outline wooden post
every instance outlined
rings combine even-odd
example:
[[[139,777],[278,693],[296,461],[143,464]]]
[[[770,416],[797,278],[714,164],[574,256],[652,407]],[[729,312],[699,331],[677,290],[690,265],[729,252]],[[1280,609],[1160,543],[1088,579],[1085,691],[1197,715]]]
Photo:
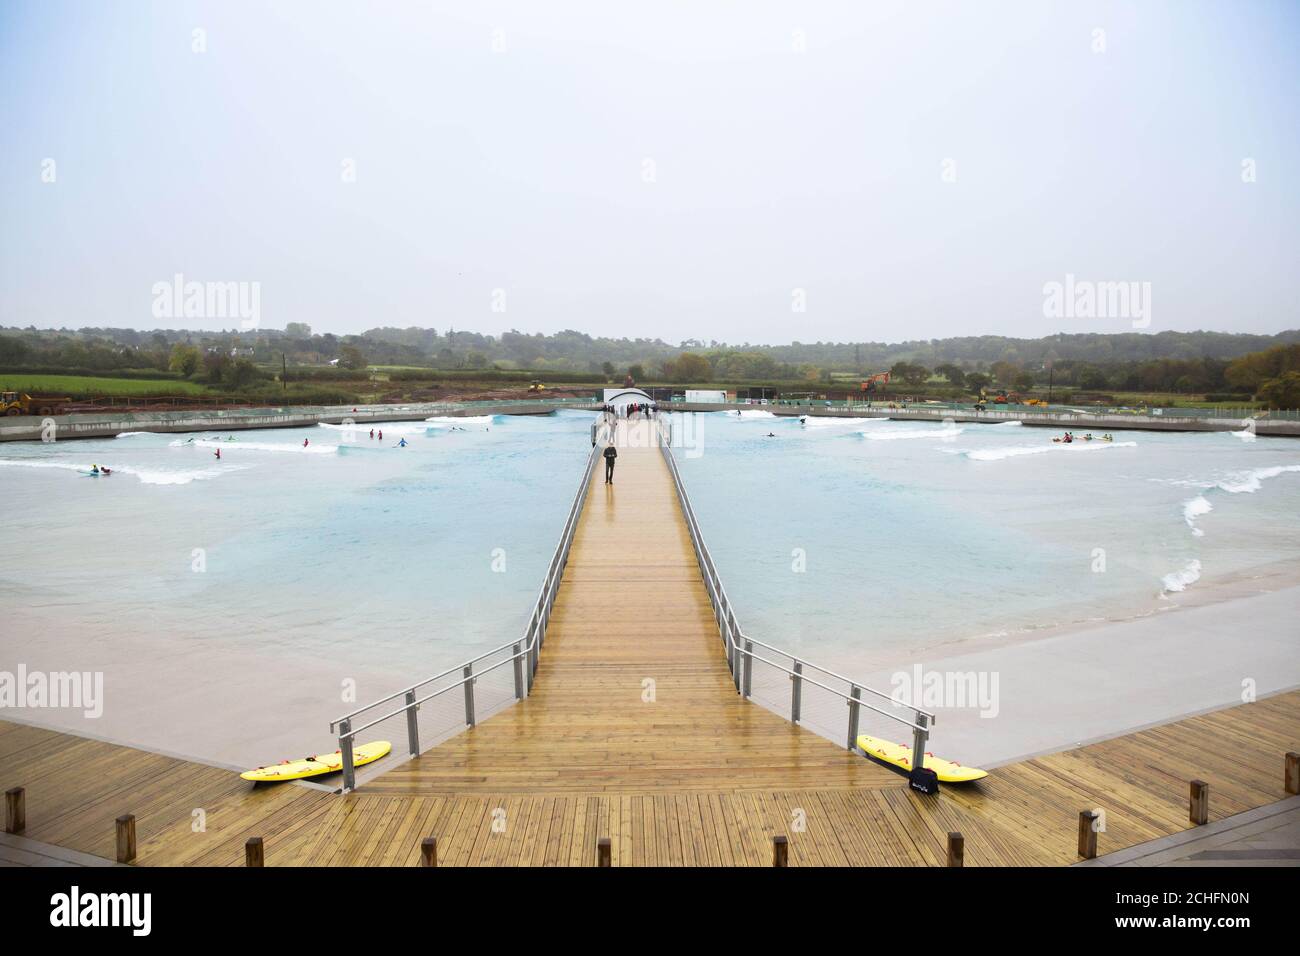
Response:
[[[250,837],[246,842],[245,852],[246,860],[246,867],[264,867],[264,847],[263,838],[259,837]]]
[[[421,846],[421,861],[420,865],[423,867],[437,867],[437,842],[436,837],[429,836],[422,839]]]
[[[1097,854],[1097,832],[1094,825],[1099,816],[1094,810],[1080,811],[1078,825],[1078,855],[1085,859],[1094,859]]]
[[[784,868],[788,867],[788,840],[786,836],[782,835],[773,836],[773,867]]]
[[[1285,792],[1292,795],[1300,794],[1300,753],[1294,752],[1288,752],[1285,757],[1284,782]]]
[[[1189,820],[1194,825],[1203,825],[1208,822],[1209,810],[1209,793],[1210,789],[1208,784],[1199,780],[1192,780],[1190,785]]]
[[[26,819],[25,808],[25,789],[21,787],[15,787],[6,791],[5,798],[6,807],[5,818],[5,833],[21,833],[25,828]]]
[[[952,831],[948,833],[947,852],[947,867],[964,867],[964,837],[960,832]]]
[[[611,843],[610,839],[606,837],[598,838],[597,849],[597,866],[607,868],[612,867],[611,856]]]
[[[118,863],[129,863],[135,859],[136,853],[136,834],[135,819],[133,815],[127,814],[116,818],[116,859]]]

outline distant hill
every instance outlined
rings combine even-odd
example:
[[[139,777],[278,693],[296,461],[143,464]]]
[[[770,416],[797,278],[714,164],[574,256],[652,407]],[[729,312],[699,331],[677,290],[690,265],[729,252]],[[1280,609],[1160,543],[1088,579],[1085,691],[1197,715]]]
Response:
[[[1109,366],[1167,359],[1225,361],[1276,345],[1300,343],[1300,329],[1269,335],[1199,331],[1194,332],[1057,334],[1031,340],[988,335],[898,342],[793,343],[773,346],[694,341],[671,344],[657,339],[596,337],[570,330],[547,335],[509,331],[496,336],[451,329],[376,327],[357,335],[314,334],[305,324],[291,323],[286,330],[206,331],[94,328],[51,330],[0,328],[0,366],[57,365],[68,367],[148,367],[179,342],[211,349],[236,349],[261,364],[279,363],[282,353],[290,364],[324,364],[340,357],[343,346],[358,346],[369,364],[408,365],[465,369],[497,367],[597,373],[607,362],[621,371],[635,364],[650,372],[688,351],[703,355],[713,364],[751,365],[757,375],[787,374],[805,365],[829,372],[873,372],[905,361],[932,368],[949,363],[967,370],[984,371],[999,361],[1035,369],[1050,359],[1057,363]]]

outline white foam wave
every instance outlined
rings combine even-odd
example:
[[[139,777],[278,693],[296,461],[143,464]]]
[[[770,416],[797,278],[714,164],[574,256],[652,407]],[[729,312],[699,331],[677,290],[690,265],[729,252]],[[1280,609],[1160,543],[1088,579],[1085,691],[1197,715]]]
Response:
[[[1231,494],[1253,493],[1261,489],[1263,481],[1288,473],[1300,472],[1300,464],[1295,465],[1267,467],[1232,473],[1229,477],[1216,482],[1210,486]]]
[[[768,419],[776,417],[774,413],[762,410],[738,410],[733,417],[740,419]],[[732,415],[729,411],[727,414]]]
[[[208,448],[218,448],[226,452],[244,452],[253,451],[277,453],[318,454],[333,454],[338,452],[340,446],[327,444],[310,444],[305,446],[299,443],[252,442],[240,440],[229,441],[202,439],[193,440],[177,440],[170,443],[170,447],[194,446]]]
[[[1086,442],[1076,441],[1071,443],[1057,443],[1038,445],[1029,445],[1011,446],[991,449],[969,450],[962,453],[970,460],[983,461],[996,461],[1016,457],[1057,452],[1081,452],[1106,448],[1137,447],[1137,442]]]
[[[109,463],[105,465],[115,474],[131,475],[144,484],[157,485],[184,485],[194,481],[214,479],[235,470],[241,470],[240,466],[212,467],[201,469],[175,470],[164,470],[140,468],[134,466]],[[90,465],[64,462],[12,460],[0,459],[0,465],[21,467],[66,470],[86,476],[89,472]]]
[[[378,424],[366,423],[346,425],[317,422],[318,426],[333,431],[341,433],[353,433],[354,437],[358,439],[364,438],[368,440],[370,431],[385,432],[396,435],[411,434],[425,434],[432,426],[425,424],[398,424],[390,423]]]
[[[1164,593],[1175,592],[1182,592],[1201,577],[1201,564],[1199,560],[1193,559],[1180,571],[1171,572],[1162,578],[1163,589]]]
[[[146,431],[130,431],[119,433],[115,436],[118,439],[142,436],[154,434],[154,433]]]
[[[1183,487],[1193,488],[1203,491],[1216,490],[1231,494],[1252,493],[1259,491],[1265,481],[1287,473],[1300,472],[1300,464],[1295,464],[1229,472],[1222,478],[1195,479],[1187,478],[1150,478],[1151,481]]]
[[[877,441],[888,440],[931,439],[950,440],[963,432],[964,428],[956,427],[946,427],[934,429],[886,430],[866,430],[859,433],[866,439]]]
[[[1184,503],[1183,510],[1183,517],[1194,536],[1200,537],[1204,534],[1203,530],[1196,526],[1196,519],[1214,510],[1212,504],[1203,496],[1198,496]]]
[[[993,427],[1022,427],[1024,423],[1018,420],[1014,420],[1010,421],[1001,422]]]
[[[803,420],[802,425],[805,429],[811,430],[860,426],[877,422],[885,422],[890,420],[886,418],[855,418],[833,417],[813,417],[809,416]]]
[[[434,427],[445,427],[453,425],[484,425],[493,423],[494,416],[487,415],[485,416],[467,416],[463,417],[449,416],[435,416],[424,420]]]

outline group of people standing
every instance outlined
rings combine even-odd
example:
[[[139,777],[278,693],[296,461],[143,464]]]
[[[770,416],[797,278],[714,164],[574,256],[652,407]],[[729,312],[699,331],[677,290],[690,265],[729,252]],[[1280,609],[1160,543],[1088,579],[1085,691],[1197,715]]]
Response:
[[[643,418],[648,421],[659,411],[656,403],[628,403],[623,405],[607,404],[603,406],[603,413],[607,416],[614,418],[624,418],[630,420]]]

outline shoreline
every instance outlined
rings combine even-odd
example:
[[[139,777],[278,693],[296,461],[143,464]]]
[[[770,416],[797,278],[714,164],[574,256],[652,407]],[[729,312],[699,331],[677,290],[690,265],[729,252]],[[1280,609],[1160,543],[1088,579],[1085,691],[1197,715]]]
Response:
[[[872,669],[909,664],[917,658],[937,656],[956,656],[1007,648],[1060,636],[1134,623],[1148,619],[1237,600],[1246,597],[1268,594],[1300,586],[1300,563],[1283,560],[1201,579],[1182,592],[1165,591],[1153,598],[1132,601],[1112,616],[1091,619],[1071,620],[1008,631],[947,639],[918,647],[908,656],[884,655],[868,664]]]
[[[1289,565],[1210,584],[1200,596],[1186,591],[1177,606],[1121,620],[1058,626],[976,646],[945,645],[870,666],[864,683],[888,692],[900,673],[997,674],[997,716],[982,718],[976,708],[935,707],[934,751],[963,763],[992,767],[1074,747],[1242,702],[1242,680],[1251,680],[1257,700],[1300,685],[1300,569]],[[327,723],[349,708],[338,692],[343,681],[356,681],[358,699],[369,699],[409,683],[409,673],[388,667],[324,660],[290,652],[273,653],[241,642],[219,645],[128,633],[80,635],[33,627],[20,613],[12,620],[16,633],[42,634],[26,641],[22,663],[29,671],[103,671],[105,679],[104,715],[94,720],[73,709],[2,708],[0,718],[235,770],[337,749]],[[1259,581],[1275,582],[1279,586],[1260,591]],[[838,707],[829,721],[843,723]]]
[[[874,670],[866,682],[886,692],[913,684],[918,666],[927,681],[935,672],[946,679],[968,674],[995,689],[992,708],[953,699],[931,709],[936,715],[932,751],[959,762],[988,768],[1080,746],[1179,719],[1271,696],[1300,686],[1300,585],[1291,574],[1240,576],[1191,601],[1128,619],[1052,628],[1022,639],[918,657]],[[1262,578],[1288,582],[1274,589],[1260,590],[1250,584]]]

